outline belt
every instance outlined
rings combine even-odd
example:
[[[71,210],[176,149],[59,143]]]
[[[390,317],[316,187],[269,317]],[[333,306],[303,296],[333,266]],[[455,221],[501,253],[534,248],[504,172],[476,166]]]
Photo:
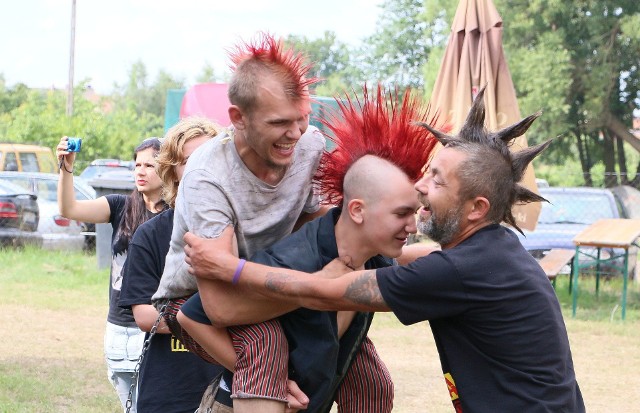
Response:
[[[215,397],[214,396],[215,401],[216,401],[224,405],[229,407],[233,407],[233,405],[230,392],[219,387],[218,388]]]

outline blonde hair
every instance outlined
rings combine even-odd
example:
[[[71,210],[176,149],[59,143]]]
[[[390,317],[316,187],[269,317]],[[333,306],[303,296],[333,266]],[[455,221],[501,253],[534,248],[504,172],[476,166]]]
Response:
[[[186,142],[194,138],[205,136],[212,138],[216,136],[222,128],[220,126],[208,119],[199,117],[190,117],[181,120],[175,125],[167,131],[161,146],[157,159],[157,173],[163,182],[163,190],[162,197],[172,209],[175,205],[179,182],[176,170],[176,167],[182,164],[185,160],[183,154],[183,147]]]

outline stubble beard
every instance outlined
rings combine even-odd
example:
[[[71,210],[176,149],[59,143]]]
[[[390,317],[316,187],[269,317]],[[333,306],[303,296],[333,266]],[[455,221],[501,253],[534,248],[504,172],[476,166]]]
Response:
[[[245,131],[245,140],[246,144],[252,148],[264,162],[267,167],[274,172],[280,175],[283,175],[292,163],[293,159],[290,160],[286,165],[280,164],[271,159],[269,155],[269,148],[266,148],[266,154],[263,156],[255,149],[259,147],[262,138],[261,134],[255,133],[255,129],[251,127]]]
[[[440,213],[438,216],[431,211],[431,216],[427,219],[419,218],[417,225],[419,231],[428,236],[432,240],[443,246],[452,242],[455,236],[459,231],[462,212],[455,209],[448,209],[439,220]]]

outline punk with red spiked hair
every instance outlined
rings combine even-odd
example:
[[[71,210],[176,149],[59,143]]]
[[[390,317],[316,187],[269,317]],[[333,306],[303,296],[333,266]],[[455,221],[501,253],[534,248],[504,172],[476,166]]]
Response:
[[[342,205],[345,176],[353,164],[365,155],[373,155],[390,162],[399,168],[414,182],[420,179],[437,141],[430,131],[421,126],[418,122],[427,123],[436,128],[437,116],[430,115],[427,107],[407,89],[402,97],[396,92],[386,92],[380,84],[372,96],[365,85],[362,97],[354,100],[347,98],[345,102],[337,99],[339,109],[323,122],[333,135],[327,138],[335,143],[335,150],[324,153],[315,177],[315,182],[324,202],[333,205]],[[450,129],[445,125],[439,125],[440,129]]]
[[[272,76],[281,83],[287,96],[293,100],[309,100],[309,86],[320,80],[316,77],[306,77],[314,66],[306,61],[304,54],[295,51],[291,48],[286,46],[283,41],[267,33],[259,33],[257,37],[249,42],[242,42],[229,51],[229,56],[233,73],[229,86],[228,96],[231,103],[245,110],[250,111],[255,107],[257,86],[267,76]]]

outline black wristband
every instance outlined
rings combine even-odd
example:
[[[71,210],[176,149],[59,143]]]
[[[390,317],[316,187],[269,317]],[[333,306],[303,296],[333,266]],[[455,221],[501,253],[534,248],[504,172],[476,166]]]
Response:
[[[59,164],[59,170],[63,169],[63,167],[65,171],[71,174],[73,173],[73,168],[72,170],[68,170],[64,161],[64,157],[63,155]]]

